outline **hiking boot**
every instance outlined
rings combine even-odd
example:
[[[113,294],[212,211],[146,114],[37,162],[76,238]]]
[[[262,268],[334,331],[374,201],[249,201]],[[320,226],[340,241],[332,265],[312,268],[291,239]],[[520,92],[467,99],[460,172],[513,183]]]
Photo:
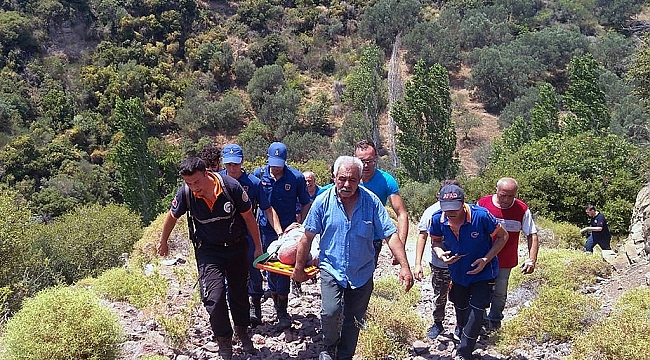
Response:
[[[462,328],[458,326],[456,326],[456,327],[453,334],[453,339],[457,341],[461,341],[462,332]]]
[[[216,341],[218,345],[218,360],[232,360],[232,355],[233,351],[232,344],[232,336],[228,337],[216,337]]]
[[[441,322],[435,322],[429,329],[427,335],[430,339],[434,339],[440,334],[444,331],[444,330],[443,326]]]
[[[235,326],[235,331],[242,345],[242,350],[247,353],[255,353],[256,351],[255,347],[254,347],[250,336],[248,332],[248,327],[246,326]]]
[[[249,312],[251,328],[253,328],[257,326],[262,324],[261,302],[261,298],[251,298],[250,301],[251,301],[250,306],[250,312]]]
[[[337,350],[335,346],[329,346],[324,349],[324,350],[320,352],[318,360],[336,360],[336,350]]]
[[[290,328],[291,324],[291,319],[287,311],[288,301],[288,295],[280,295],[276,293],[273,293],[274,306],[275,308],[278,320],[278,324],[277,327],[281,330],[285,329]]]

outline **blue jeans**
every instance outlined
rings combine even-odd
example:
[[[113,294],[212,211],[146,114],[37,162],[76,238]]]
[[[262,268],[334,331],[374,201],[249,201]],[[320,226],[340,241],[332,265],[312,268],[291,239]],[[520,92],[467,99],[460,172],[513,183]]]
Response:
[[[261,270],[256,268],[253,264],[254,259],[254,252],[255,250],[253,241],[251,236],[247,234],[247,240],[249,244],[248,258],[249,264],[249,272],[248,291],[248,295],[252,298],[256,299],[260,299],[263,295],[263,291],[262,287],[263,279],[262,275]],[[265,251],[264,246],[262,251]]]
[[[493,294],[492,299],[490,305],[490,310],[486,320],[493,322],[501,322],[503,318],[503,312],[506,303],[509,278],[512,268],[500,268],[497,276]]]
[[[461,341],[457,349],[457,353],[465,358],[470,358],[475,346],[482,326],[485,309],[489,306],[495,282],[495,280],[490,280],[486,281],[482,281],[465,286],[458,285],[453,283],[449,293],[449,300],[454,304],[456,312],[457,324],[462,330]]]
[[[326,349],[338,345],[337,360],[350,360],[353,358],[357,345],[360,327],[364,322],[365,315],[374,285],[372,277],[365,285],[355,289],[340,286],[332,275],[326,271],[321,270],[320,274],[321,280],[321,290],[322,306],[321,317],[323,337],[323,344]],[[341,325],[341,315],[343,320]]]
[[[587,239],[586,243],[585,244],[585,251],[589,252],[593,252],[593,247],[594,249],[595,245],[599,245],[600,246],[602,250],[611,250],[610,241],[612,240],[605,240],[595,241],[592,232]]]

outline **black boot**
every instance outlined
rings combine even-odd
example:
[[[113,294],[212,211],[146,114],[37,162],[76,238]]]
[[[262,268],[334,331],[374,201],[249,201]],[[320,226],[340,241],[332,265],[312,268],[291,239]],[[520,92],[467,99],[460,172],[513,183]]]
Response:
[[[251,301],[250,308],[250,314],[249,312],[251,327],[252,328],[262,324],[261,302],[261,298],[252,298],[251,296],[250,301]]]
[[[218,345],[218,359],[221,360],[231,360],[232,358],[232,336],[228,337],[215,337]]]
[[[235,326],[235,332],[237,336],[241,342],[243,351],[247,353],[254,353],[256,350],[253,345],[250,334],[248,332],[248,327],[246,326]]]
[[[273,293],[274,306],[277,314],[278,322],[278,329],[283,330],[291,327],[291,320],[289,315],[287,311],[288,301],[288,295],[280,295],[276,293]]]

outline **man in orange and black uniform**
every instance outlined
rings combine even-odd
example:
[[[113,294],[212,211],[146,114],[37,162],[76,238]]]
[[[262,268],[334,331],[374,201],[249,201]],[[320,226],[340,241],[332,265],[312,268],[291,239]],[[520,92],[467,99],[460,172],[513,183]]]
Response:
[[[185,192],[185,186],[181,186],[172,202],[171,208],[164,222],[158,252],[162,257],[169,254],[168,239],[178,219],[190,209],[195,229],[195,250],[202,301],[209,315],[212,330],[219,347],[219,355],[221,359],[228,360],[232,359],[232,339],[233,333],[228,312],[229,306],[236,332],[242,343],[242,348],[247,352],[255,352],[248,332],[249,320],[249,305],[247,292],[248,264],[248,250],[249,244],[246,238],[247,233],[251,234],[255,249],[254,253],[256,257],[262,253],[259,229],[252,212],[251,203],[247,194],[236,180],[227,175],[219,175],[206,170],[205,161],[196,157],[190,157],[181,163],[179,172],[190,191]],[[226,294],[226,286],[228,290],[228,300]]]

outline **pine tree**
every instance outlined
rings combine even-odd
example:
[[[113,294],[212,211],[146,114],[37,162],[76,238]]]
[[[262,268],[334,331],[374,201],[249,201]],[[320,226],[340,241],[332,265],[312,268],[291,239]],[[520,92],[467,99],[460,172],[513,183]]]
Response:
[[[114,112],[114,117],[119,131],[114,138],[115,144],[109,156],[117,171],[118,186],[124,202],[130,209],[140,214],[144,223],[148,224],[157,214],[156,204],[158,203],[157,178],[157,165],[154,157],[148,148],[145,130],[143,106],[139,98],[134,98],[124,101],[117,97]]]
[[[460,161],[455,157],[456,137],[454,125],[451,120],[452,106],[449,83],[449,79],[446,69],[437,63],[429,69],[421,59],[414,68],[414,75],[407,83],[403,101],[397,101],[392,110],[392,115],[399,129],[397,136],[397,151],[400,161],[410,178],[414,180],[427,183],[433,180],[440,180],[456,177]]]

